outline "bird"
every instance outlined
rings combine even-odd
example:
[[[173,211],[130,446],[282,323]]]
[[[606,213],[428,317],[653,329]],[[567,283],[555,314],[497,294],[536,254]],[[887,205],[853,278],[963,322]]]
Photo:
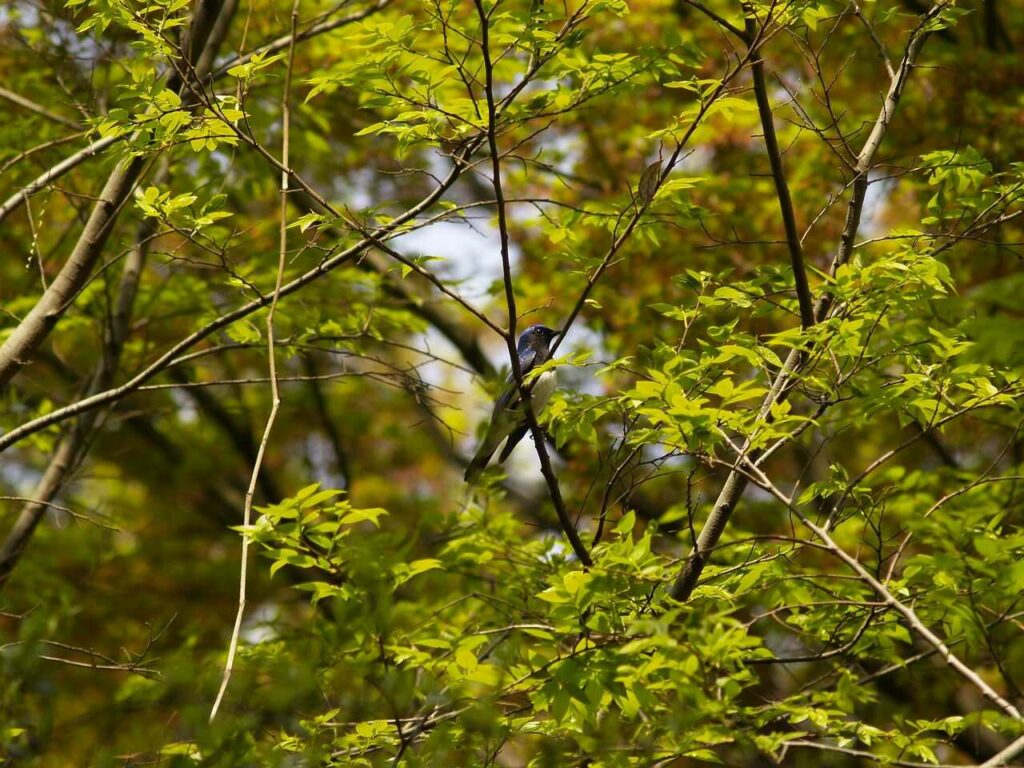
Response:
[[[514,372],[509,374],[502,391],[495,403],[486,432],[464,475],[466,483],[475,483],[502,441],[507,439],[505,446],[499,456],[499,463],[504,462],[529,429],[524,411],[520,408],[521,401]],[[518,341],[517,351],[520,373],[525,378],[528,373],[548,360],[550,355],[550,344],[561,332],[542,325],[532,325],[521,334]],[[542,409],[554,391],[556,381],[555,370],[550,370],[543,373],[533,381],[529,389],[532,406],[535,414]]]

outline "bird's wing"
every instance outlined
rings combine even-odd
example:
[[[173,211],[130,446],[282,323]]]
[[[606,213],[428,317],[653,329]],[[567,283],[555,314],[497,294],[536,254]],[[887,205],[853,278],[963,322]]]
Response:
[[[547,371],[539,376],[535,381],[531,393],[531,398],[535,414],[538,414],[550,398],[555,387],[556,376],[555,371]],[[498,458],[499,463],[503,463],[508,457],[516,446],[530,430],[524,419],[510,433],[505,445]],[[521,415],[514,407],[509,413],[520,417]]]
[[[509,456],[517,445],[525,436],[529,430],[529,426],[524,421],[510,433],[502,450],[497,461],[502,464]]]
[[[505,386],[495,405],[495,411],[514,408],[518,401],[518,388],[515,381],[514,373],[510,372],[506,380]],[[519,355],[519,366],[521,374],[525,377],[537,364],[537,355],[535,350],[529,349]]]
[[[538,360],[537,351],[531,348],[526,350],[519,355],[519,364],[520,370],[523,375],[524,376],[532,370],[539,361]]]

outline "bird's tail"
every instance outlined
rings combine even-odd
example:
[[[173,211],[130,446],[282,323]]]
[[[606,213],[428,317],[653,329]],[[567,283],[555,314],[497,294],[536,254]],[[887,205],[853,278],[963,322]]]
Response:
[[[475,484],[486,467],[494,451],[493,447],[490,451],[484,451],[483,445],[481,448],[473,458],[469,464],[465,472],[464,477],[465,482],[471,484]]]
[[[504,438],[504,434],[493,434],[489,432],[483,439],[475,454],[467,467],[464,478],[467,483],[475,483],[488,464],[492,456]]]
[[[508,437],[498,459],[499,463],[504,463],[518,443],[521,441],[529,429],[528,425],[524,423],[515,428]]]

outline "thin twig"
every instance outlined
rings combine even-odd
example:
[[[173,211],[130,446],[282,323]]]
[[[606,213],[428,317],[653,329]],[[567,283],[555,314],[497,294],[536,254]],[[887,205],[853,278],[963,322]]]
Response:
[[[577,557],[584,566],[592,566],[592,560],[576,529],[566,508],[547,449],[544,435],[534,412],[529,390],[524,382],[516,347],[516,304],[512,277],[506,209],[501,179],[500,156],[497,144],[497,124],[498,114],[494,96],[493,65],[489,48],[489,19],[484,9],[482,0],[474,0],[481,27],[481,47],[484,65],[486,99],[488,116],[487,135],[492,167],[492,181],[494,189],[500,239],[500,248],[505,294],[508,316],[508,329],[503,335],[506,343],[512,368],[512,374],[519,390],[520,401],[533,438],[543,474],[561,527]]]
[[[765,74],[764,61],[758,39],[764,34],[767,24],[759,30],[751,5],[744,3],[746,38],[748,46],[753,49],[752,71],[754,91],[766,147],[784,226],[798,300],[802,327],[805,331],[815,323],[813,301],[809,286],[801,243],[801,238],[796,225],[795,215],[776,134]]]
[[[746,36],[742,30],[715,12],[696,0],[684,0],[684,2],[707,16],[720,26],[741,39],[746,40]]]
[[[82,126],[78,122],[62,116],[51,111],[33,101],[5,88],[0,87],[0,98],[4,99],[57,123],[76,130],[81,130]]]
[[[831,276],[850,260],[868,186],[868,172],[873,166],[875,157],[898,105],[908,78],[927,36],[927,26],[948,3],[939,2],[923,15],[910,35],[905,52],[895,77],[891,81],[878,116],[857,158],[852,196],[838,246],[830,267]],[[743,473],[733,470],[728,475],[694,547],[669,590],[672,598],[682,601],[687,600],[695,587],[708,557],[723,532],[746,487],[747,479]],[[792,389],[794,378],[805,357],[799,349],[793,349],[773,381],[768,393],[760,406],[757,425],[770,420],[773,407],[787,398]],[[832,306],[833,296],[826,292],[821,294],[814,308],[815,319],[819,322],[825,318]],[[748,461],[756,465],[759,453],[755,451],[741,456],[737,464]],[[751,434],[744,443],[742,451],[748,451],[755,434]]]
[[[280,208],[279,251],[275,287],[266,320],[268,364],[272,399],[270,410],[258,449],[244,501],[243,527],[238,606],[221,684],[209,717],[211,723],[215,718],[229,683],[237,650],[246,601],[248,552],[251,541],[249,530],[251,524],[253,501],[260,471],[281,401],[277,376],[274,337],[274,319],[283,283],[283,277],[287,256],[287,218],[289,178],[287,173],[282,172],[280,184]],[[290,97],[294,60],[295,35],[298,21],[299,0],[293,0],[291,15],[291,34],[282,100],[282,157],[284,166],[289,166],[290,132]]]
[[[889,56],[884,44],[879,37],[872,23],[866,17],[856,0],[851,0],[851,4],[857,17],[865,28],[879,52],[879,56],[882,60],[888,74],[890,78],[894,78],[896,74]]]

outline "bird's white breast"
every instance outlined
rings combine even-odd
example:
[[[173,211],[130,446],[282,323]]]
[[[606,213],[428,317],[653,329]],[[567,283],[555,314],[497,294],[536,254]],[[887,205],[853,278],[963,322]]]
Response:
[[[556,386],[556,374],[555,370],[549,370],[540,375],[537,379],[533,387],[531,394],[532,406],[536,415],[544,408],[553,393]]]

